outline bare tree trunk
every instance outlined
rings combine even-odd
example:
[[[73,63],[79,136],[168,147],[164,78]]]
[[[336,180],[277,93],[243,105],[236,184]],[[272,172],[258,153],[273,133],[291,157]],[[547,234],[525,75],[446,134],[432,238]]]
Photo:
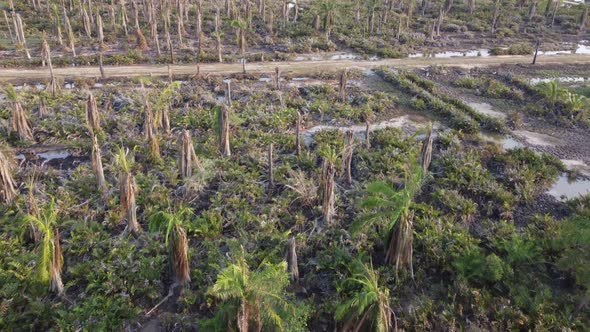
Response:
[[[352,131],[347,131],[345,135],[345,144],[342,153],[342,158],[341,173],[345,178],[345,183],[350,186],[352,183],[352,175],[351,170],[352,160],[354,148],[354,139]]]
[[[269,146],[268,153],[268,164],[269,168],[268,175],[268,186],[271,191],[274,186],[274,155],[273,157],[274,151],[274,146],[272,142]]]
[[[96,135],[92,135],[93,141],[92,149],[91,154],[92,162],[92,166],[97,182],[98,188],[102,195],[103,198],[106,202],[107,192],[107,186],[104,174],[102,161],[101,150],[99,145],[98,140]]]
[[[50,267],[50,290],[54,292],[60,296],[63,295],[64,288],[62,280],[61,275],[63,264],[63,258],[60,243],[60,234],[58,229],[55,229],[52,241],[52,261]],[[49,237],[49,234],[44,235]]]
[[[26,55],[29,60],[31,59],[31,56],[27,47],[27,45],[26,38],[24,33],[24,29],[21,16],[20,14],[16,14],[16,20],[18,28],[17,32],[19,36],[20,43],[20,47],[22,47]]]
[[[370,148],[371,147],[370,140],[370,122],[368,121],[366,121],[365,138],[365,144],[366,148]]]
[[[182,179],[192,177],[193,167],[200,167],[200,163],[194,149],[194,147],[190,133],[188,130],[183,130],[179,138],[179,143],[181,147],[179,162],[179,172]]]
[[[99,42],[99,50],[101,50],[105,49],[104,36],[103,25],[103,21],[101,16],[99,15],[101,14],[97,14],[97,31]]]
[[[322,205],[323,217],[326,224],[331,224],[335,213],[335,209],[334,180],[335,170],[334,163],[324,158],[322,166],[321,178],[322,196]]]
[[[231,105],[232,98],[231,87],[231,82],[229,79],[226,83],[226,103],[229,105]]]
[[[421,164],[423,172],[425,173],[427,172],[430,165],[432,159],[433,137],[433,131],[432,124],[430,124],[428,129],[428,133],[423,143],[422,148],[421,154],[422,156]]]
[[[102,51],[100,52],[99,53],[99,70],[101,75],[101,79],[106,79],[106,76],[103,64],[103,55]]]
[[[196,31],[198,42],[198,56],[200,57],[202,53],[203,41],[204,33],[203,35],[202,26],[202,0],[197,0],[196,5],[197,16],[196,19]]]
[[[229,157],[231,156],[230,143],[230,137],[229,139],[230,134],[229,113],[229,106],[223,105],[221,109],[219,119],[220,141],[220,151],[222,156]]]
[[[218,58],[219,63],[223,63],[222,52],[221,33],[220,28],[221,20],[219,7],[216,8],[215,21],[215,31],[216,43],[216,47]]]
[[[288,247],[286,257],[288,269],[290,276],[292,282],[298,282],[299,278],[298,262],[296,250],[296,242],[295,237],[291,236],[288,241]]]
[[[51,51],[48,43],[45,38],[45,34],[43,32],[43,39],[41,49],[41,53],[43,61],[47,63],[50,71],[50,82],[47,87],[47,89],[54,97],[58,90],[59,91],[60,87],[55,77],[52,64],[51,57]]]
[[[101,131],[100,123],[100,119],[97,106],[96,101],[91,92],[89,94],[86,106],[86,119],[90,132],[94,135],[98,135]]]
[[[45,98],[43,96],[39,96],[38,110],[38,114],[39,118],[44,118],[48,116],[49,112],[45,102]]]
[[[280,90],[281,89],[280,78],[281,73],[279,67],[277,67],[279,66],[275,67],[275,86],[276,90]]]
[[[346,69],[341,72],[339,82],[339,101],[344,103],[347,99],[346,84],[347,86],[347,78],[348,74]]]
[[[587,22],[589,8],[586,6],[583,11],[580,18],[580,23],[579,32],[581,33],[585,29]]]
[[[133,177],[129,172],[122,172],[120,179],[120,199],[122,208],[126,214],[127,224],[126,231],[134,234],[138,234],[141,232],[141,228],[137,220],[136,209],[137,209],[136,202],[136,198],[137,186]]]
[[[12,42],[16,44],[16,39],[12,32],[11,26],[6,12],[5,10],[2,10],[5,21],[9,34],[10,38],[12,41]]]
[[[90,38],[92,37],[91,33],[92,27],[91,29],[91,24],[90,19],[85,7],[83,7],[83,23],[85,32],[87,37]]]
[[[69,45],[70,48],[74,57],[76,57],[75,44],[75,38],[70,22],[68,15],[67,15],[65,7],[63,7],[63,11],[64,21],[68,35]]]
[[[302,117],[300,113],[298,113],[298,116],[296,122],[296,151],[295,151],[297,156],[301,155],[301,147],[300,136]]]

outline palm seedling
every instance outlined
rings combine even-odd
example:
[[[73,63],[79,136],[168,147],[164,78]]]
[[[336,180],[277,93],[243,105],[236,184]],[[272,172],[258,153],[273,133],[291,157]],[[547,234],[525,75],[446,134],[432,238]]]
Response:
[[[222,301],[225,312],[224,319],[229,320],[230,327],[237,326],[237,330],[241,332],[247,332],[251,323],[255,325],[255,330],[261,331],[262,329],[280,331],[284,329],[286,315],[295,311],[294,307],[285,297],[285,289],[289,283],[289,276],[287,272],[287,266],[285,262],[279,264],[263,263],[260,269],[251,271],[243,254],[234,263],[228,266],[220,272],[213,287],[209,289],[209,294]]]
[[[336,321],[344,321],[345,324],[342,330],[347,331],[369,331],[369,330],[381,332],[397,331],[397,324],[392,319],[393,312],[389,302],[389,289],[380,285],[378,272],[374,270],[372,265],[365,265],[357,259],[353,264],[356,270],[351,277],[346,281],[359,288],[348,300],[340,305],[336,308],[335,317]]]
[[[320,179],[320,183],[322,195],[322,209],[324,222],[327,224],[331,224],[335,213],[335,192],[334,194],[335,184],[334,180],[335,172],[335,163],[337,159],[337,156],[334,150],[329,146],[323,153],[323,159]]]
[[[63,263],[63,258],[60,245],[60,237],[59,230],[55,227],[58,211],[55,206],[55,202],[53,200],[40,211],[38,216],[29,215],[25,218],[27,222],[31,222],[35,224],[43,237],[41,244],[39,259],[37,264],[40,282],[49,284],[49,289],[59,295],[63,295],[64,289],[61,274]]]
[[[50,82],[47,86],[47,90],[54,96],[60,90],[60,86],[55,77],[52,64],[51,55],[51,51],[49,45],[46,40],[44,32],[43,34],[43,39],[41,49],[41,53],[43,61],[47,63],[50,71]]]
[[[552,106],[553,106],[564,96],[565,90],[559,87],[559,84],[555,81],[550,81],[542,86],[541,92],[543,93],[545,97],[551,105]]]
[[[188,256],[188,241],[187,236],[182,224],[186,214],[190,212],[188,209],[183,209],[173,214],[161,211],[154,214],[149,218],[149,228],[150,232],[155,232],[165,230],[165,243],[169,253],[170,265],[175,278],[175,282],[183,286],[190,282],[190,270]]]
[[[192,138],[188,130],[183,130],[179,137],[180,155],[178,163],[180,176],[184,179],[188,178],[192,176],[194,167],[200,167],[200,162],[195,152],[193,144]]]
[[[131,163],[128,159],[128,151],[126,151],[120,146],[115,157],[120,170],[119,180],[120,200],[121,208],[124,212],[127,223],[127,225],[124,233],[130,232],[137,235],[141,230],[141,228],[137,220],[136,209],[137,211],[136,201],[137,189],[137,185],[133,176],[131,173]]]
[[[156,129],[161,128],[163,129],[165,133],[169,133],[171,128],[170,127],[170,105],[173,98],[176,90],[180,87],[180,83],[176,82],[172,82],[160,93],[158,97],[155,105],[154,124]]]
[[[14,166],[12,162],[13,159],[8,155],[11,154],[7,151],[3,151],[3,146],[0,150],[0,202],[7,204],[11,203],[17,197],[16,184],[12,176]]]
[[[34,139],[32,131],[29,125],[28,119],[26,113],[23,108],[19,100],[18,95],[16,91],[12,85],[8,85],[5,90],[8,100],[12,101],[13,110],[12,114],[11,125],[12,131],[16,133],[20,140],[27,141],[33,141]]]
[[[384,221],[387,249],[385,260],[387,263],[395,265],[396,272],[403,266],[408,266],[413,277],[412,257],[413,251],[413,221],[414,213],[411,208],[414,197],[420,191],[422,176],[422,167],[413,159],[407,168],[404,188],[399,191],[395,191],[390,184],[383,182],[375,182],[370,184],[367,188],[367,196],[360,204],[361,208],[367,209],[369,212],[361,221],[361,223],[354,226],[354,231],[357,231],[369,221]]]

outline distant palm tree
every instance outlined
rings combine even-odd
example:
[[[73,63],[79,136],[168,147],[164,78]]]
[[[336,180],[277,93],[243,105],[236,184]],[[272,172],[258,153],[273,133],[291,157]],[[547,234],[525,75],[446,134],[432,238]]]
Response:
[[[251,329],[259,332],[263,328],[274,331],[280,331],[284,329],[286,316],[290,312],[294,312],[294,308],[285,298],[285,289],[289,284],[289,275],[286,262],[277,264],[263,263],[260,270],[251,271],[242,253],[235,263],[230,265],[221,271],[214,286],[208,290],[210,294],[224,302],[226,315],[229,319],[228,325],[233,326],[234,322],[240,332],[249,332],[249,323],[254,323],[257,329]]]
[[[246,21],[242,20],[235,20],[230,23],[231,27],[235,28],[238,30],[237,35],[238,39],[237,40],[238,46],[240,50],[240,54],[243,55],[245,54],[247,46],[246,36],[246,32],[248,28],[248,25]]]
[[[323,28],[326,34],[326,38],[330,38],[332,27],[334,22],[335,14],[338,4],[333,0],[322,0],[318,5],[318,10],[323,17]]]
[[[348,300],[336,308],[335,317],[336,321],[345,321],[345,326],[342,330],[348,330],[347,326],[354,331],[369,331],[388,332],[393,330],[397,330],[397,324],[392,319],[393,312],[390,306],[389,299],[389,289],[380,285],[378,273],[374,270],[372,265],[366,265],[358,260],[353,263],[357,271],[347,280],[354,285],[360,287]]]
[[[38,216],[28,215],[24,221],[36,224],[37,228],[42,234],[43,238],[38,263],[38,275],[41,282],[45,283],[49,283],[49,287],[51,291],[55,292],[59,295],[63,294],[64,289],[61,274],[63,263],[63,258],[60,245],[60,238],[58,229],[55,227],[57,220],[57,216],[58,210],[53,199],[39,212]]]

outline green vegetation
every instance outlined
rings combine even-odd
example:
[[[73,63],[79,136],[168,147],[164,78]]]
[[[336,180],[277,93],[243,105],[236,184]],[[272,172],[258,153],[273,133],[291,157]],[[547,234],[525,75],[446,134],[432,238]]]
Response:
[[[506,149],[480,139],[480,131],[508,132],[504,123],[472,109],[437,81],[439,77],[382,68],[378,77],[349,70],[347,82],[326,74],[295,82],[287,75],[280,88],[253,75],[230,74],[231,100],[223,99],[227,86],[222,77],[200,76],[172,83],[153,78],[102,82],[96,87],[93,80],[75,80],[75,87],[42,94],[34,84],[10,89],[11,99],[0,98],[0,192],[0,252],[0,330],[136,330],[150,325],[162,330],[261,331],[353,330],[381,331],[468,330],[586,330],[590,325],[587,309],[589,290],[588,195],[563,203],[545,193],[567,169],[556,157],[527,148]],[[522,91],[522,103],[541,98],[543,104],[566,102],[558,86],[555,100],[551,88],[520,89],[514,82],[496,77],[495,81]],[[9,120],[18,101],[33,134],[29,141],[15,136]],[[325,7],[319,20],[338,20],[337,9]],[[485,80],[479,76],[460,84],[469,91]],[[381,92],[372,89],[375,79],[385,85]],[[398,126],[397,119],[411,120]],[[39,111],[41,97],[46,109]]]

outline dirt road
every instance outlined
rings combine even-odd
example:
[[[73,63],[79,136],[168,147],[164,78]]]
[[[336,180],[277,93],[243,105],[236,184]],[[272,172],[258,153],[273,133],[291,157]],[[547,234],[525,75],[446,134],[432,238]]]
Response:
[[[300,75],[322,72],[336,71],[345,68],[354,68],[369,69],[381,66],[389,66],[403,68],[416,68],[434,65],[444,65],[466,67],[472,67],[491,66],[505,64],[530,64],[533,56],[492,56],[488,57],[421,58],[386,59],[377,61],[357,60],[330,60],[308,61],[272,62],[260,62],[246,64],[246,70],[250,73],[269,73],[274,71],[275,67],[279,67],[283,73],[290,73]],[[168,76],[168,65],[131,65],[129,66],[121,66],[105,67],[106,77]],[[38,80],[45,80],[49,78],[49,68],[27,69],[20,69],[0,69],[0,81],[21,80],[25,81]],[[99,67],[65,67],[54,69],[56,76],[63,79],[68,79],[86,77],[100,77]],[[590,55],[573,54],[571,55],[547,56],[539,56],[537,64],[590,64]],[[201,74],[224,75],[233,73],[242,72],[242,65],[238,63],[226,64],[208,63],[199,65]],[[197,73],[197,64],[170,66],[173,75],[191,75]]]

